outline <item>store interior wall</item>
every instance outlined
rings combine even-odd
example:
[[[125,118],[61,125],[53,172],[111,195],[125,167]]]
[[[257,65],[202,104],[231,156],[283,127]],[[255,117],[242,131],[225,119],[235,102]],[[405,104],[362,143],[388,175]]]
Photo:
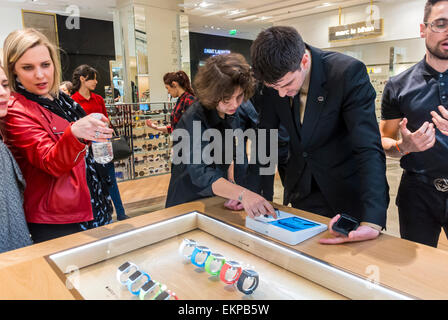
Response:
[[[109,61],[115,60],[115,48],[113,23],[109,21],[84,18],[80,18],[79,25],[79,29],[74,28],[68,29],[66,25],[67,16],[57,15],[59,45],[61,49],[61,59],[63,80],[71,80],[72,74],[76,67],[82,64],[87,64],[95,68],[99,72],[98,83],[95,92],[104,97],[105,93],[104,86],[110,86],[111,81],[110,68]]]
[[[169,100],[163,80],[164,73],[177,71],[181,68],[181,64],[179,42],[179,15],[177,11],[171,9],[159,8],[151,6],[145,6],[147,39],[148,43],[147,47],[149,71],[150,98],[150,102],[165,101]]]
[[[372,39],[354,40],[349,41],[350,45],[361,45],[369,43],[418,38],[420,37],[419,26],[423,19],[424,6],[427,0],[411,0],[409,1],[397,0],[385,2],[373,2],[376,7],[375,12],[380,18],[384,19],[384,35],[380,37]],[[328,12],[277,22],[274,25],[287,25],[295,27],[303,37],[304,41],[311,45],[322,49],[342,46],[346,46],[347,42],[340,42],[330,43],[328,37],[328,27],[339,25],[339,17],[338,10],[334,10]],[[365,21],[370,18],[370,4],[363,5],[342,9],[341,22],[343,25],[357,22]]]
[[[235,53],[240,53],[245,57],[249,64],[251,64],[250,53],[251,40],[242,39],[204,34],[200,33],[190,32],[190,50],[191,72],[192,80],[197,73],[199,65],[212,55],[204,53],[204,49],[228,50]]]
[[[3,48],[4,41],[10,32],[23,28],[22,27],[22,17],[21,10],[17,8],[2,7],[0,11],[0,20],[1,24],[0,31],[0,48]]]

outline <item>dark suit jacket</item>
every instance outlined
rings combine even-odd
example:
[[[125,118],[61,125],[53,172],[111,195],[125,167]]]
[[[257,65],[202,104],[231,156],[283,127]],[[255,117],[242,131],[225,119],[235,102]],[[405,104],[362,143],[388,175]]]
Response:
[[[307,195],[310,189],[311,175],[315,179],[323,195],[335,213],[347,213],[363,221],[385,226],[387,209],[389,201],[389,189],[385,175],[386,169],[385,156],[381,143],[381,139],[375,113],[375,100],[376,94],[371,84],[364,64],[353,58],[339,53],[323,51],[307,45],[312,57],[312,65],[310,83],[303,125],[299,128],[294,122],[288,97],[280,98],[276,90],[268,89],[263,92],[265,101],[260,111],[259,128],[276,129],[281,123],[287,130],[290,137],[290,157],[287,164],[285,186],[285,198],[288,203]]]

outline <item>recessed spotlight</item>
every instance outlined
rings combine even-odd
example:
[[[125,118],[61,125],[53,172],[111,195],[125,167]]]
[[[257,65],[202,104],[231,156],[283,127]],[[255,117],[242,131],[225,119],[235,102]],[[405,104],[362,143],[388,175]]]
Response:
[[[197,5],[201,8],[206,8],[212,5],[213,4],[205,1],[203,1]]]
[[[234,19],[234,21],[240,21],[254,19],[258,17],[255,15],[250,15],[248,16],[247,16],[239,18]]]

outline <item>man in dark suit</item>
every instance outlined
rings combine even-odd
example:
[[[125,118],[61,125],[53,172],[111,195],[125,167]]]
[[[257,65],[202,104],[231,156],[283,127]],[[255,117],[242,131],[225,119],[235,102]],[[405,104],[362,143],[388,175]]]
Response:
[[[339,53],[323,51],[305,44],[295,28],[277,26],[268,29],[260,33],[251,48],[253,68],[256,78],[264,83],[267,88],[263,93],[265,101],[260,111],[259,128],[270,129],[277,129],[281,123],[287,130],[290,138],[290,153],[285,176],[285,200],[294,207],[332,218],[329,225],[330,232],[337,237],[330,239],[322,239],[321,243],[332,244],[353,241],[361,241],[377,238],[386,223],[386,216],[389,199],[389,189],[385,175],[386,167],[385,158],[375,114],[375,92],[370,82],[365,65],[356,59]],[[361,221],[361,226],[347,237],[333,232],[332,227],[339,217],[339,213],[346,213]]]

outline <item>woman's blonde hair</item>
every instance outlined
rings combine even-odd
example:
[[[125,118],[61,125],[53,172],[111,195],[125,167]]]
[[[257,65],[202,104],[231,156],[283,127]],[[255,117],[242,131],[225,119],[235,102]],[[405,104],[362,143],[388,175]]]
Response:
[[[10,87],[12,92],[16,92],[17,90],[16,76],[14,71],[16,62],[24,55],[26,51],[40,45],[44,45],[49,51],[50,56],[54,66],[53,84],[49,91],[50,95],[57,97],[59,94],[59,88],[61,76],[61,70],[59,54],[58,54],[57,49],[48,39],[45,35],[33,28],[24,28],[26,29],[17,30],[9,34],[4,42],[3,53],[3,64],[6,75],[10,81]]]

